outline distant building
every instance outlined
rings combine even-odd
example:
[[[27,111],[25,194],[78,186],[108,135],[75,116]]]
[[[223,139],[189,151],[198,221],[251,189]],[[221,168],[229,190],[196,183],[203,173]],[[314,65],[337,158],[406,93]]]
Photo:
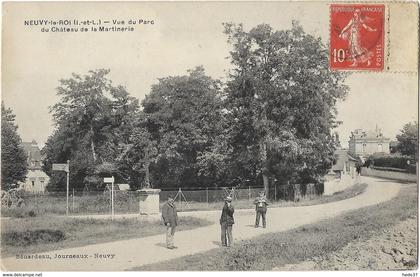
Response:
[[[356,169],[357,164],[359,161],[358,159],[349,154],[348,149],[336,149],[334,152],[334,163],[331,168],[329,172],[324,176],[324,195],[330,195],[344,190],[355,184],[359,181],[358,175]]]
[[[331,171],[335,172],[340,177],[344,175],[345,174],[351,175],[353,177],[356,171],[356,165],[358,161],[357,159],[353,157],[349,154],[347,149],[335,149],[334,154],[335,164],[332,166]]]
[[[383,136],[383,135],[380,129],[376,128],[375,131],[365,131],[361,129],[357,129],[351,133],[349,144],[349,151],[351,155],[356,156],[366,157],[375,153],[383,153],[390,154],[390,139]]]
[[[49,177],[42,169],[42,159],[41,152],[36,141],[32,139],[32,142],[23,142],[22,146],[27,156],[28,167],[28,171],[25,182],[20,185],[26,191],[36,193],[44,193],[47,185],[49,181]]]
[[[22,142],[22,146],[27,156],[28,168],[33,170],[34,169],[41,169],[42,165],[41,156],[41,152],[36,141],[32,139],[32,142]]]

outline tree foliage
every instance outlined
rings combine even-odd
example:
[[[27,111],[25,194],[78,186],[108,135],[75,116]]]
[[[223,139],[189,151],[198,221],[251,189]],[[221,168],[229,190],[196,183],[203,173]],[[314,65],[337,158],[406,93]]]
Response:
[[[18,127],[15,122],[15,116],[10,108],[6,108],[2,101],[1,110],[1,182],[2,190],[8,190],[17,187],[18,183],[25,181],[26,175],[28,170],[27,166],[27,158],[26,154],[21,146],[21,139],[17,132]]]
[[[57,94],[60,98],[59,102],[50,108],[55,124],[55,131],[49,138],[43,150],[46,157],[44,161],[44,170],[50,175],[54,175],[50,183],[50,188],[64,188],[62,173],[53,174],[51,167],[52,163],[64,163],[70,159],[70,176],[72,185],[77,188],[102,186],[102,175],[117,174],[117,179],[130,182],[130,172],[124,172],[119,170],[122,155],[128,147],[131,131],[137,117],[139,110],[138,100],[130,96],[123,86],[113,86],[111,81],[107,77],[109,70],[102,70],[90,71],[85,77],[74,73],[71,78],[60,80],[60,85],[57,89]]]
[[[245,174],[249,176],[261,176],[267,191],[270,177],[283,181],[304,182],[313,182],[323,175],[330,166],[333,158],[334,142],[331,130],[337,126],[335,105],[338,100],[344,98],[348,89],[343,83],[346,76],[341,73],[329,71],[328,51],[321,40],[305,33],[300,25],[294,22],[293,27],[288,30],[275,31],[268,25],[262,24],[246,32],[241,25],[225,24],[225,32],[232,47],[230,58],[233,66],[227,86],[227,105],[231,117],[230,121],[234,124],[233,137],[234,154],[238,161],[242,161],[242,168],[246,171],[254,171]]]
[[[189,75],[169,77],[159,79],[159,83],[153,86],[150,93],[142,103],[147,122],[146,123],[147,129],[150,134],[150,139],[156,142],[158,155],[157,163],[152,166],[153,181],[162,186],[192,186],[200,184],[204,185],[210,181],[214,181],[219,176],[210,170],[205,170],[201,166],[209,168],[213,158],[209,154],[225,127],[225,122],[223,118],[223,107],[219,82],[206,75],[202,66],[189,71]]]
[[[188,71],[187,75],[160,78],[142,102],[142,111],[137,100],[130,96],[123,86],[113,86],[107,76],[108,70],[91,71],[85,76],[74,74],[70,78],[61,80],[57,91],[60,101],[50,109],[57,127],[43,150],[47,158],[44,162],[45,169],[51,175],[51,163],[70,161],[71,182],[77,187],[100,185],[102,176],[113,175],[130,183],[132,188],[147,187],[171,187],[214,186],[263,183],[268,191],[270,180],[299,183],[317,182],[332,164],[333,154],[337,141],[331,130],[337,126],[335,104],[347,94],[344,73],[329,71],[327,49],[321,40],[305,33],[296,22],[291,29],[276,31],[264,23],[246,32],[242,25],[225,24],[225,32],[232,47],[230,54],[232,69],[225,84],[206,75],[202,66]],[[57,173],[52,176],[52,186],[63,186],[64,175]]]
[[[397,143],[396,150],[403,155],[410,156],[410,157],[418,159],[418,144],[419,146],[418,134],[419,130],[418,129],[418,122],[412,122],[405,124],[403,128],[400,133],[400,134],[397,135]]]

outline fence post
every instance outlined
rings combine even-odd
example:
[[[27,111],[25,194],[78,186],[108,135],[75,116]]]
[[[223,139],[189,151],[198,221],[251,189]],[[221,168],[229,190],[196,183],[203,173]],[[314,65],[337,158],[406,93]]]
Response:
[[[74,214],[74,189],[73,187],[72,201],[72,211]]]
[[[248,187],[248,198],[249,202],[251,198],[251,190],[249,185]]]
[[[206,200],[208,206],[209,204],[209,198],[208,191],[208,187],[206,187]]]

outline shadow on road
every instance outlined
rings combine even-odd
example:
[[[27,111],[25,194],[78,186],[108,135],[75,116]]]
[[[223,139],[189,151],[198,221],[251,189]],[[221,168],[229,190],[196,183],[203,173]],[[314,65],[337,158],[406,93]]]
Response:
[[[167,248],[166,243],[161,242],[154,245],[161,247],[166,248]]]
[[[212,241],[213,244],[219,246],[221,246],[221,242],[219,241]]]

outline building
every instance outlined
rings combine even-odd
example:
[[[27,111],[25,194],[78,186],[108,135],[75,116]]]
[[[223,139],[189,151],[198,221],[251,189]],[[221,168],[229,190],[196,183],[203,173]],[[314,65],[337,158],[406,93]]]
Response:
[[[22,142],[22,146],[27,156],[28,168],[31,169],[41,169],[42,165],[41,154],[41,152],[36,141],[32,139],[32,142]]]
[[[334,154],[335,163],[330,170],[337,174],[337,176],[341,177],[346,174],[351,176],[353,177],[355,176],[356,168],[358,161],[357,159],[353,157],[349,154],[347,149],[335,149]]]
[[[27,156],[28,167],[28,171],[25,182],[21,183],[21,187],[27,192],[40,193],[44,193],[47,185],[49,181],[49,177],[42,169],[42,157],[41,152],[36,141],[32,139],[32,142],[23,142],[22,146]]]
[[[350,155],[347,149],[336,149],[334,152],[334,163],[331,168],[329,172],[324,178],[324,195],[333,195],[333,194],[344,190],[357,183],[359,180],[356,168],[358,160]]]
[[[383,136],[383,135],[380,129],[377,128],[373,131],[365,131],[361,129],[357,129],[351,133],[349,144],[349,153],[354,156],[362,157],[366,157],[375,153],[383,153],[390,154],[390,139]]]

